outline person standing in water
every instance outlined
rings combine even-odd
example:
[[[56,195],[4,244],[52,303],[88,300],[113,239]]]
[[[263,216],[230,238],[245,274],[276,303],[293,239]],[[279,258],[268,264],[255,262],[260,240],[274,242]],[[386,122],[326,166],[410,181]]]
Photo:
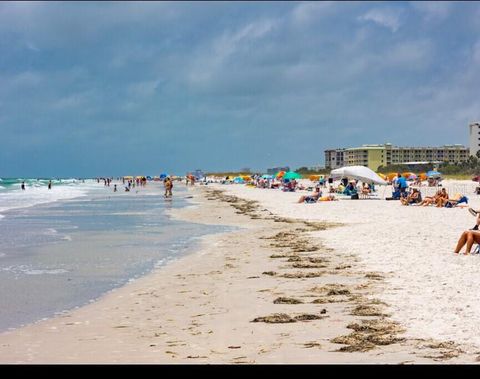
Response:
[[[50,190],[52,187],[52,181],[50,180],[48,184],[48,189]]]
[[[173,196],[172,192],[173,184],[170,177],[166,177],[166,178],[164,181],[165,191],[165,195],[164,195],[166,198],[171,197]]]
[[[25,190],[25,182],[22,182],[21,187],[22,190]]]

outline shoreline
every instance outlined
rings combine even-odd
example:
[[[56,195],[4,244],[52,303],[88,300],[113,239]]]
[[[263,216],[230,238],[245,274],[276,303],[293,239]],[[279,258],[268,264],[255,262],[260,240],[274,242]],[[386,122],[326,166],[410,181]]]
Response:
[[[195,222],[237,226],[239,230],[202,237],[198,249],[104,296],[96,302],[54,318],[8,332],[0,334],[0,361],[4,363],[355,363],[398,363],[475,362],[473,355],[464,353],[457,344],[444,341],[404,338],[403,327],[388,317],[389,307],[375,297],[381,291],[383,276],[377,272],[365,272],[355,253],[349,253],[347,265],[344,255],[323,244],[334,224],[282,217],[272,213],[264,203],[256,203],[228,193],[225,188],[214,186],[191,188],[194,205],[170,211],[171,217]]]

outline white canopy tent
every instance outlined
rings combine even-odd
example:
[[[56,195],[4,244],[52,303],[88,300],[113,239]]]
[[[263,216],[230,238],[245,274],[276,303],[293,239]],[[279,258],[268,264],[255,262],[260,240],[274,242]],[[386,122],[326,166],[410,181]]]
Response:
[[[372,170],[370,168],[363,166],[348,166],[332,170],[330,174],[333,179],[345,178],[345,177],[362,181],[362,182],[371,184],[388,185],[388,183],[384,180]]]

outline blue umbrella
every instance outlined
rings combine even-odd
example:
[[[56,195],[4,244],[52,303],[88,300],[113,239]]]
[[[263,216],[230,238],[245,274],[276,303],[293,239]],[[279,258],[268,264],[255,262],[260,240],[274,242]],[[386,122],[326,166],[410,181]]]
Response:
[[[160,179],[166,178],[168,175],[164,173],[163,172],[160,176]]]
[[[436,171],[429,171],[426,173],[427,177],[433,177],[431,178],[440,177],[442,174],[440,172]]]

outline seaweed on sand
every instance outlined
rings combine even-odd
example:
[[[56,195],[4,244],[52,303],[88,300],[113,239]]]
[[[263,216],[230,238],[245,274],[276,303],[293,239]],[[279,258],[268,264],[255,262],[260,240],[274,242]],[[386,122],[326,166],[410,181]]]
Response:
[[[303,304],[303,301],[299,300],[299,299],[284,297],[280,297],[274,300],[274,304]]]
[[[296,320],[288,315],[283,313],[276,313],[271,315],[262,317],[258,317],[252,320],[252,322],[256,322],[275,323],[291,323],[296,322]]]
[[[323,276],[325,272],[319,271],[317,272],[311,272],[305,273],[301,272],[291,273],[286,273],[282,275],[280,275],[280,277],[287,278],[313,278]]]
[[[404,331],[397,323],[391,322],[384,319],[378,320],[362,320],[362,324],[354,323],[350,324],[346,327],[355,330],[348,335],[336,337],[330,341],[334,343],[348,345],[339,349],[339,351],[347,352],[360,351],[367,351],[381,345],[388,345],[404,341],[404,338],[398,338],[397,334]]]
[[[361,304],[356,307],[352,310],[350,314],[352,315],[361,316],[385,316],[378,308],[368,305]]]

